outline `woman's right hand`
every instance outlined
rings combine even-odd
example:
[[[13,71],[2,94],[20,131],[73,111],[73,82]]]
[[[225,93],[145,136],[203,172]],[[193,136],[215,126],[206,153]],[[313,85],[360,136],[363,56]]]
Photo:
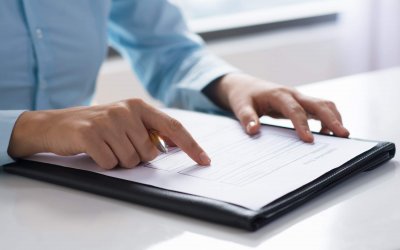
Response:
[[[83,153],[89,154],[102,169],[111,169],[118,165],[125,168],[131,168],[142,162],[146,162],[155,158],[159,153],[149,138],[148,131],[152,129],[159,131],[161,135],[179,147],[196,162],[200,165],[210,165],[210,160],[208,156],[179,121],[158,110],[139,99],[132,99],[105,105],[71,108],[56,110],[34,111],[24,112],[18,119],[14,127],[8,150],[9,155],[16,158],[25,157],[42,152],[49,152],[64,156],[68,156]]]

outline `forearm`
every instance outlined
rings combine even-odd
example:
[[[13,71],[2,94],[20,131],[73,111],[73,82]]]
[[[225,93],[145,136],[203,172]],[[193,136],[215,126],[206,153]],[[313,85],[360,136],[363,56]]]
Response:
[[[207,51],[201,38],[188,30],[183,16],[178,7],[169,1],[148,0],[150,1],[115,1],[110,15],[109,36],[111,44],[131,60],[132,65],[140,81],[151,95],[160,100],[167,106],[176,107],[207,112],[224,112],[218,107],[205,96],[202,91],[210,82],[226,74],[237,71],[237,69]],[[156,19],[136,18],[144,13],[150,16],[158,16],[163,18]],[[132,10],[136,14],[132,16]]]
[[[26,111],[20,115],[16,122],[11,135],[9,144],[8,149],[8,153],[11,157],[16,158],[24,157],[38,153],[47,151],[46,146],[44,143],[43,136],[48,129],[49,124],[51,126],[52,122],[49,120],[49,116],[48,111]]]

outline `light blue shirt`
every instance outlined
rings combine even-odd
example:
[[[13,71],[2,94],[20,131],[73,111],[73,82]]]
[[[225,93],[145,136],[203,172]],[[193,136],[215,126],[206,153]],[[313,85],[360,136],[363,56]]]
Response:
[[[202,111],[218,111],[217,107],[201,92],[208,84],[219,77],[235,70],[235,69],[207,52],[201,39],[193,33],[189,32],[179,9],[167,0],[0,0],[0,166],[13,160],[8,156],[7,150],[12,130],[16,120],[23,110],[58,109],[81,105],[89,105],[94,91],[99,68],[105,58],[108,44],[119,50],[124,57],[130,61],[134,71],[151,95],[163,101],[166,105],[171,106]]]

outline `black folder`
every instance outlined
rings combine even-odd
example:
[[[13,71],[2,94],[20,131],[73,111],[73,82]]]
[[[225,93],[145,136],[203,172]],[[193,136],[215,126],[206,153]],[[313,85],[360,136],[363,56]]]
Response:
[[[97,194],[157,208],[201,219],[247,230],[254,231],[303,204],[340,183],[361,172],[371,170],[394,157],[395,153],[395,144],[388,142],[379,142],[376,146],[336,168],[324,174],[316,179],[277,199],[258,210],[254,210],[226,202],[180,192],[172,191],[152,186],[115,178],[92,172],[25,160],[21,160],[4,166],[6,172],[70,187]]]

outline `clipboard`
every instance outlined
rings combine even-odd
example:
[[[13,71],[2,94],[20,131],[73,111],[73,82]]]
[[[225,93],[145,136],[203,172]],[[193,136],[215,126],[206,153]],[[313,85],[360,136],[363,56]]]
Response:
[[[254,210],[230,203],[205,197],[174,191],[126,180],[115,178],[92,172],[49,164],[25,160],[21,160],[4,166],[4,171],[9,173],[27,177],[92,193],[139,204],[188,216],[250,231],[254,231],[266,225],[270,222],[291,211],[339,184],[362,172],[371,170],[380,166],[385,162],[393,158],[395,154],[395,144],[388,142],[379,142],[376,146],[355,157],[342,165],[329,171],[315,179],[267,204],[260,209]]]

